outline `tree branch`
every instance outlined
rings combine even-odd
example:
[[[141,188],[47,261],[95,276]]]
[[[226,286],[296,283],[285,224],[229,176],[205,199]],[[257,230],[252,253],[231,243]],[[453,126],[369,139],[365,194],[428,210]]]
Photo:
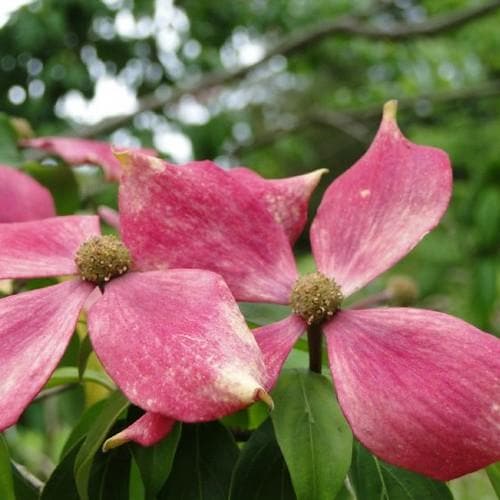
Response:
[[[331,111],[323,109],[313,109],[303,116],[298,118],[293,125],[287,128],[271,129],[259,133],[251,142],[237,144],[228,152],[232,155],[237,155],[249,150],[270,146],[283,137],[301,130],[313,125],[338,129],[363,144],[369,144],[373,136],[373,130],[363,124],[364,120],[371,120],[381,115],[381,104],[375,104],[364,108],[346,109],[339,111]],[[462,102],[470,100],[496,97],[500,96],[500,80],[493,80],[477,87],[447,91],[433,94],[424,94],[414,97],[407,97],[398,99],[398,109],[412,108],[420,101],[429,101],[433,104],[445,104],[458,101]]]
[[[139,99],[138,109],[136,112],[108,118],[90,127],[85,128],[77,134],[81,137],[92,137],[107,133],[126,124],[138,113],[145,111],[154,110],[177,103],[186,94],[196,95],[205,90],[240,79],[256,68],[277,55],[288,56],[328,37],[334,35],[352,36],[380,40],[395,40],[399,41],[419,37],[435,36],[460,27],[467,23],[486,16],[500,8],[500,0],[493,0],[483,5],[462,10],[453,13],[436,16],[420,23],[411,24],[407,23],[398,23],[382,28],[370,25],[360,16],[350,15],[341,17],[334,20],[321,22],[298,33],[291,33],[276,44],[258,61],[252,64],[229,71],[216,71],[208,74],[196,82],[186,86],[176,88],[167,96],[160,96],[154,93],[145,96]]]

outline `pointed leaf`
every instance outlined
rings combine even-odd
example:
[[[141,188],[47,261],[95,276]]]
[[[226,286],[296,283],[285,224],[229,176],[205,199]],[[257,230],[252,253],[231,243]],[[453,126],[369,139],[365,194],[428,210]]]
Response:
[[[500,499],[500,462],[498,462],[486,468],[487,473],[491,483],[496,493],[498,498]]]
[[[243,448],[234,470],[231,483],[230,500],[266,500],[270,499],[295,500],[296,498],[291,481],[289,472],[276,439],[270,417],[254,432]]]
[[[271,415],[277,439],[288,467],[298,500],[330,500],[336,496],[341,489],[350,464],[351,456],[352,436],[333,394],[331,383],[323,376],[304,370],[284,370],[272,394],[275,404],[275,409]]]
[[[14,490],[14,484],[13,480],[8,447],[4,437],[0,434],[0,497],[4,500],[16,500]]]
[[[136,463],[139,469],[147,497],[154,498],[158,493],[169,476],[181,434],[181,424],[177,423],[167,437],[158,443],[150,447],[144,447],[134,443],[130,445],[131,450]]]
[[[181,438],[170,475],[165,485],[158,496],[158,500],[227,500],[229,492],[232,471],[238,457],[239,452],[235,442],[228,430],[217,421],[205,424],[183,425]]]
[[[350,478],[355,490],[358,500],[371,500],[375,499],[394,500],[453,500],[452,495],[446,484],[426,477],[388,464],[378,459],[370,453],[357,441],[354,446],[353,459],[350,474]]]
[[[81,448],[75,460],[74,472],[78,491],[82,500],[86,500],[89,498],[88,489],[89,478],[95,454],[101,446],[106,435],[122,412],[129,404],[126,398],[119,391],[115,391],[109,398],[103,410],[90,429]]]

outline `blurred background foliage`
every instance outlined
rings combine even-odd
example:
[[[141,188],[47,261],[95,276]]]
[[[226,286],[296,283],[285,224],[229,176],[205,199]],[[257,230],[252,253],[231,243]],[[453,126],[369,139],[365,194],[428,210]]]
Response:
[[[37,0],[0,16],[0,162],[20,166],[53,190],[59,213],[92,209],[103,203],[116,207],[116,186],[105,185],[96,169],[74,172],[56,165],[47,170],[12,147],[12,135],[34,135],[67,134],[108,139],[119,145],[155,146],[164,157],[176,162],[209,158],[225,167],[245,165],[268,177],[285,177],[325,167],[331,171],[318,188],[311,207],[312,215],[326,186],[365,151],[377,128],[383,102],[393,98],[400,99],[399,123],[410,140],[446,149],[453,161],[455,184],[451,206],[442,223],[406,259],[363,291],[366,296],[383,290],[392,275],[407,275],[419,286],[417,305],[454,314],[500,336],[499,278],[500,274],[500,1],[449,0],[438,2],[427,0],[271,0],[232,1],[170,0]],[[463,482],[456,486],[456,498],[480,498],[476,483],[468,495],[471,483]],[[307,232],[298,243],[300,266],[309,268]],[[66,393],[62,404],[68,413],[81,395]],[[41,424],[37,404],[26,417]],[[29,122],[16,122],[13,131],[11,118],[20,117]],[[483,499],[493,494],[486,484]],[[42,439],[31,430],[30,440]]]

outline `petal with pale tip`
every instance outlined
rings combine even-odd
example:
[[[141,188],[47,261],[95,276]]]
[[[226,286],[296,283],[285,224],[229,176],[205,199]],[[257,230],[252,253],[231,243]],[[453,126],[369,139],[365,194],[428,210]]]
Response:
[[[346,297],[363,286],[389,268],[408,253],[438,223],[446,209],[451,195],[452,174],[449,159],[445,152],[436,148],[417,145],[411,142],[402,135],[395,120],[396,101],[389,101],[384,108],[384,115],[378,133],[365,155],[349,169],[332,183],[325,193],[311,228],[311,243],[314,256],[320,271],[336,280]]]
[[[21,414],[41,389],[57,366],[64,353],[75,328],[79,313],[85,301],[94,288],[91,284],[73,280],[49,287],[8,297],[0,300],[0,343],[2,347],[0,351],[0,431],[16,423]]]
[[[363,444],[379,457],[388,462],[440,480],[449,480],[474,471],[500,460],[500,340],[456,318],[437,312],[406,308],[377,309],[341,311],[324,326],[328,348],[329,360],[339,402],[354,433]]]
[[[122,445],[128,442],[132,441],[143,446],[152,446],[167,436],[171,431],[177,420],[175,420],[157,413],[147,412],[133,423],[118,433],[107,439],[101,448],[105,452]]]
[[[294,244],[302,232],[307,221],[309,200],[323,175],[329,171],[325,169],[319,169],[306,174],[280,179],[266,179],[250,169],[243,167],[236,167],[228,170],[229,174],[240,181],[254,196],[264,204],[277,223],[283,227],[292,245]]]
[[[80,246],[89,238],[100,235],[99,220],[97,216],[74,216],[55,217],[36,221],[0,224],[0,279],[9,278],[34,278],[77,274],[77,268],[75,262],[75,255]]]
[[[236,179],[211,162],[194,162],[181,166],[172,165],[157,159],[138,154],[130,154],[128,167],[120,185],[119,202],[121,231],[124,242],[130,248],[137,269],[144,270],[175,268],[195,268],[211,270],[223,276],[237,300],[274,302],[284,304],[288,303],[291,288],[297,276],[296,266],[288,239],[282,227],[278,225],[262,203]]]
[[[11,167],[0,165],[0,223],[11,222],[20,222],[48,218],[56,215],[53,198],[48,190],[28,175]]]
[[[88,314],[89,333],[96,353],[108,373],[131,402],[147,411],[157,413],[182,421],[204,421],[218,418],[243,408],[266,395],[257,391],[265,388],[266,372],[258,346],[227,286],[220,276],[207,271],[185,269],[128,274],[107,283],[103,296],[91,308]]]

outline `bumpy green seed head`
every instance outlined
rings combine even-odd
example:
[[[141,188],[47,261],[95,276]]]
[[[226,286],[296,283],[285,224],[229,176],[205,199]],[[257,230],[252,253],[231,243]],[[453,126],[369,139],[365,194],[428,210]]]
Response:
[[[125,246],[117,237],[110,235],[93,237],[80,246],[76,254],[75,261],[82,279],[98,285],[105,283],[118,276],[122,275],[130,269],[132,262],[131,256],[129,251]]]
[[[316,272],[300,277],[296,282],[292,290],[291,299],[291,305],[294,312],[302,317],[309,325],[322,323],[334,315],[339,310],[340,305],[344,298],[339,287],[334,280],[329,278],[321,273]]]

